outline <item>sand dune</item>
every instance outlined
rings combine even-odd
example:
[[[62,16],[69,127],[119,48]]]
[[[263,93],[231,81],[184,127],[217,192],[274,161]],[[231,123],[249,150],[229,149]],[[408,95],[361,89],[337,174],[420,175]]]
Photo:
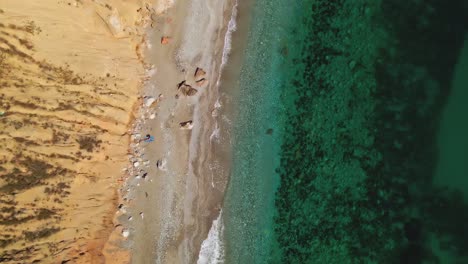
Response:
[[[47,263],[59,263],[65,260],[86,263],[103,262],[102,248],[110,233],[113,215],[116,209],[117,187],[123,175],[122,169],[127,163],[127,151],[129,140],[127,132],[138,97],[141,80],[144,76],[144,68],[140,54],[140,46],[144,41],[144,26],[150,23],[151,11],[145,0],[117,1],[112,0],[92,1],[11,1],[5,0],[0,3],[0,227],[0,258],[7,263],[31,263],[37,259]]]

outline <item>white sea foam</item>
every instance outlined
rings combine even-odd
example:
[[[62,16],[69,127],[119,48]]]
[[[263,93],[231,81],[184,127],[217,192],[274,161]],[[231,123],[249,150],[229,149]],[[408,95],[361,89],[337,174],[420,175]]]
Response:
[[[200,252],[197,264],[220,264],[224,263],[224,246],[222,242],[223,241],[223,237],[224,228],[222,216],[222,209],[217,219],[214,220],[207,237],[202,243]]]
[[[236,0],[233,6],[231,13],[230,21],[229,21],[227,30],[224,39],[224,44],[221,62],[220,68],[217,81],[217,85],[221,84],[220,83],[221,75],[222,71],[226,64],[227,63],[232,46],[232,35],[235,30],[236,32],[237,26],[236,20],[237,16],[237,12],[238,0]]]
[[[223,240],[224,226],[222,218],[222,209],[218,217],[218,218],[214,220],[207,237],[203,242],[201,248],[198,259],[197,264],[220,264],[224,263],[224,249]],[[216,84],[218,86],[220,85],[220,81],[223,69],[227,63],[232,46],[232,35],[237,27],[236,23],[238,0],[236,0],[233,6],[228,26],[224,39],[224,44],[220,67]],[[210,136],[210,142],[215,138],[219,138],[219,128],[216,122],[214,131]],[[215,104],[215,111],[222,106],[221,105],[218,98]],[[215,184],[212,182],[213,188]]]
[[[216,122],[215,127],[215,128],[211,134],[209,140],[210,138],[210,142],[211,142],[215,139],[218,140],[220,136],[220,129],[217,124]]]

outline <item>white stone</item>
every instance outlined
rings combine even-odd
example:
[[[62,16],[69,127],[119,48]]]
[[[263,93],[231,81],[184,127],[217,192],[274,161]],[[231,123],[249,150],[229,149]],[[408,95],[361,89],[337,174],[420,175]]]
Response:
[[[125,229],[123,229],[122,232],[122,236],[126,238],[128,237],[130,233],[129,230]]]
[[[161,170],[162,171],[166,171],[167,169],[166,167],[167,161],[164,159],[160,160],[158,160],[156,164],[157,168]]]
[[[157,100],[153,97],[147,97],[144,99],[144,103],[146,107],[149,107]]]
[[[137,161],[133,163],[133,165],[135,168],[139,167],[140,163]]]

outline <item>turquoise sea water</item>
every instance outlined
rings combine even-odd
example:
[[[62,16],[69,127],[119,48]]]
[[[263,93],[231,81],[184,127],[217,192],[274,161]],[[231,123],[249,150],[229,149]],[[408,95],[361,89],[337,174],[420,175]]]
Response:
[[[279,181],[279,175],[274,170],[279,167],[281,144],[281,137],[284,124],[283,117],[285,113],[281,100],[284,76],[281,72],[287,62],[285,58],[281,53],[290,31],[291,17],[296,11],[295,4],[291,4],[284,1],[267,1],[259,0],[254,3],[251,26],[248,35],[248,42],[239,81],[235,84],[239,90],[238,99],[239,111],[233,130],[233,166],[231,178],[226,196],[224,214],[226,230],[226,263],[268,263],[271,248],[274,241],[273,219],[274,213],[275,194]]]
[[[223,209],[225,229],[225,263],[468,263],[468,204],[458,186],[466,183],[463,141],[454,139],[453,135],[463,138],[467,114],[453,115],[454,104],[463,113],[463,100],[466,89],[462,71],[460,55],[468,28],[468,2],[463,0],[444,1],[432,0],[337,0],[271,1],[257,0],[252,10],[252,17],[245,57],[237,87],[239,91],[238,112],[234,124],[232,171]]]

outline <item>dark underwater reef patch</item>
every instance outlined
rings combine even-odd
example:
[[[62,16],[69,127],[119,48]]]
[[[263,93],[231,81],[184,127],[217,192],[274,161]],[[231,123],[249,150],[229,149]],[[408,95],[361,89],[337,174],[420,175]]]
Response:
[[[280,173],[281,185],[277,193],[276,230],[282,256],[282,263],[410,263],[436,263],[440,261],[429,245],[432,238],[441,241],[462,261],[468,252],[468,228],[461,223],[468,221],[468,206],[457,191],[433,187],[432,180],[436,162],[436,133],[442,109],[449,94],[454,67],[468,27],[467,7],[463,0],[450,1],[432,0],[348,1],[344,0],[328,1],[304,1],[305,14],[297,20],[301,22],[294,43],[303,47],[302,54],[290,60],[297,70],[284,90],[284,98],[295,97],[284,102],[289,110],[282,150]]]

